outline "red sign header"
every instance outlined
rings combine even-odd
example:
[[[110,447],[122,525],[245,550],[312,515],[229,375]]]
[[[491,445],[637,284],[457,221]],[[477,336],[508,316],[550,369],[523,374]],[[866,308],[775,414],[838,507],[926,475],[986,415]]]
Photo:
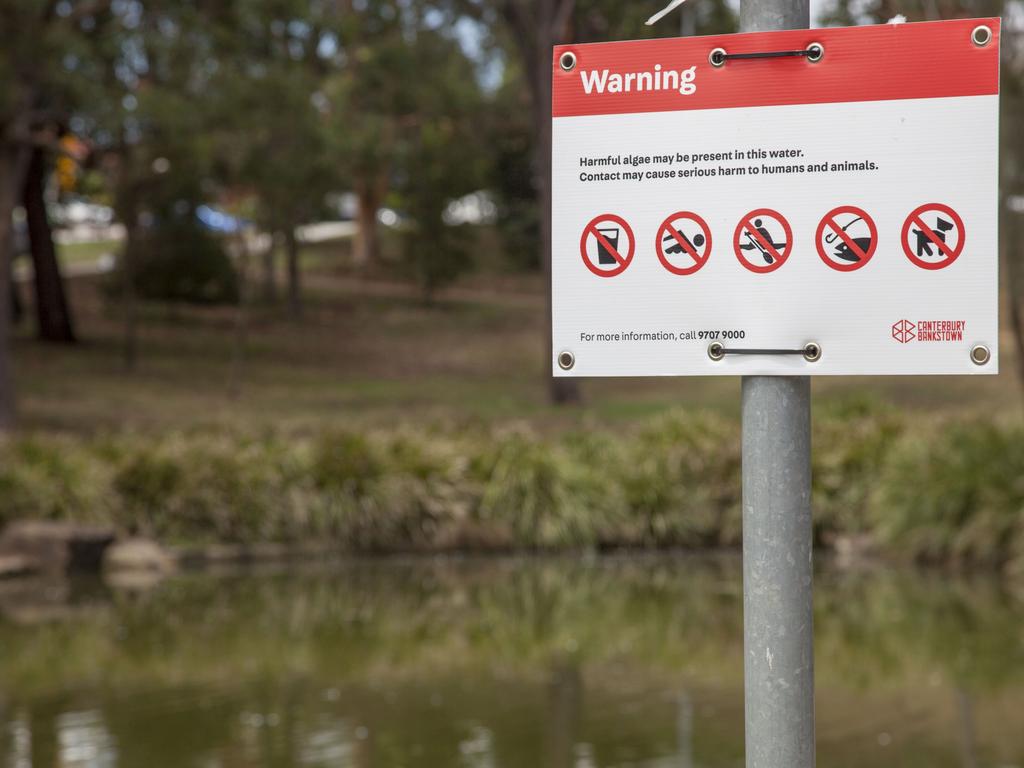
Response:
[[[998,94],[998,75],[1000,18],[931,22],[615,42],[558,46],[553,49],[552,117],[785,105],[991,95]],[[722,49],[728,54],[804,50],[817,42],[825,51],[819,62],[802,57],[730,60],[715,68],[708,59],[713,50]],[[976,45],[971,34],[980,24],[990,28],[993,38],[987,45]],[[568,72],[560,65],[561,57],[568,51],[575,55],[575,64]]]

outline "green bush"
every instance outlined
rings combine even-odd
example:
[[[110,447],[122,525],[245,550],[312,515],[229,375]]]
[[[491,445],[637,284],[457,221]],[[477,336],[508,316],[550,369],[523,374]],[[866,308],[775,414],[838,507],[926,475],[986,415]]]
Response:
[[[827,543],[839,533],[865,533],[870,527],[868,513],[872,495],[878,486],[885,466],[889,463],[891,452],[905,430],[902,421],[892,409],[872,401],[860,399],[830,404],[815,413],[812,443],[812,503],[816,543]]]
[[[653,422],[628,443],[628,451],[619,473],[627,500],[632,529],[630,538],[638,545],[657,546],[726,546],[738,544],[741,538],[740,473],[740,436],[738,423],[709,415],[675,411]]]
[[[237,303],[239,296],[239,281],[234,266],[218,240],[199,227],[191,218],[179,217],[164,220],[138,235],[130,244],[134,260],[134,288],[139,296],[146,299],[201,304]],[[115,294],[119,291],[123,277],[120,271],[114,275],[114,282],[110,287]]]
[[[486,446],[473,462],[472,472],[481,487],[475,515],[481,521],[507,529],[517,545],[530,548],[589,547],[601,542],[601,530],[615,517],[615,496],[604,467],[581,460],[581,454],[586,454],[585,445],[575,444],[575,452],[528,434],[515,433],[498,437],[494,443]]]
[[[1002,427],[987,421],[938,426],[921,434],[907,434],[882,475],[878,498],[873,506],[870,523],[893,549],[923,561],[1024,565],[1024,427]]]
[[[741,540],[740,429],[734,419],[679,410],[627,431],[587,430],[546,437],[526,430],[328,432],[313,437],[257,436],[212,431],[169,434],[157,439],[128,435],[89,439],[37,435],[0,442],[0,524],[16,518],[71,519],[112,523],[125,532],[138,532],[175,542],[330,541],[349,551],[426,551],[449,548],[545,549],[738,546]],[[895,554],[930,562],[984,563],[1024,572],[1024,426],[936,421],[914,425],[867,401],[827,405],[815,417],[813,502],[817,543],[827,545],[843,534],[869,535]]]
[[[30,437],[19,440],[0,442],[0,528],[7,522],[20,518],[102,520],[110,514],[110,498],[106,492],[108,467],[92,460],[88,451],[75,441]]]
[[[308,469],[293,468],[294,457],[274,440],[251,441],[230,436],[175,435],[153,445],[138,447],[129,454],[113,477],[112,488],[117,500],[115,521],[122,529],[177,541],[246,542],[306,538],[315,534],[309,513],[311,493],[306,480]]]
[[[368,486],[384,474],[386,469],[380,449],[365,435],[349,432],[339,432],[325,435],[319,440],[314,451],[311,470],[314,483],[321,489],[336,491],[344,491],[360,494],[364,492]]]

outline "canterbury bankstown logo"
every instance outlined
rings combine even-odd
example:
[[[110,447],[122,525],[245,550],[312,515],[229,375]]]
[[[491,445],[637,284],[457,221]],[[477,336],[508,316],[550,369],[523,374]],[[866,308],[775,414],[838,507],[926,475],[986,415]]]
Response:
[[[921,342],[962,342],[967,322],[963,320],[918,320],[914,322],[904,319],[893,324],[891,328],[892,337],[903,345],[912,341]]]
[[[892,325],[892,337],[900,343],[907,343],[916,338],[916,324],[905,319]]]

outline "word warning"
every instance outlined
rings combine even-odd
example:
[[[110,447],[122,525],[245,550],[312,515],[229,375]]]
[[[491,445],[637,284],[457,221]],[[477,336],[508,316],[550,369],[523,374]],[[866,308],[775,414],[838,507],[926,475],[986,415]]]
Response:
[[[998,372],[997,155],[1000,20],[982,19],[557,46],[552,55],[552,371],[559,376],[989,374]],[[739,59],[729,54],[800,53]],[[798,354],[811,343],[821,354]]]

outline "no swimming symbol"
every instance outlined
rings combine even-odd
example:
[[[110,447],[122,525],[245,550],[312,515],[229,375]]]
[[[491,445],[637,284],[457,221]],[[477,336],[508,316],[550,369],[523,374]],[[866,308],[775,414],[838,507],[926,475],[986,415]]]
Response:
[[[712,241],[710,228],[703,218],[693,212],[681,211],[670,215],[659,227],[655,244],[656,253],[663,266],[670,272],[677,275],[690,275],[701,269],[707,262],[711,252]]]

